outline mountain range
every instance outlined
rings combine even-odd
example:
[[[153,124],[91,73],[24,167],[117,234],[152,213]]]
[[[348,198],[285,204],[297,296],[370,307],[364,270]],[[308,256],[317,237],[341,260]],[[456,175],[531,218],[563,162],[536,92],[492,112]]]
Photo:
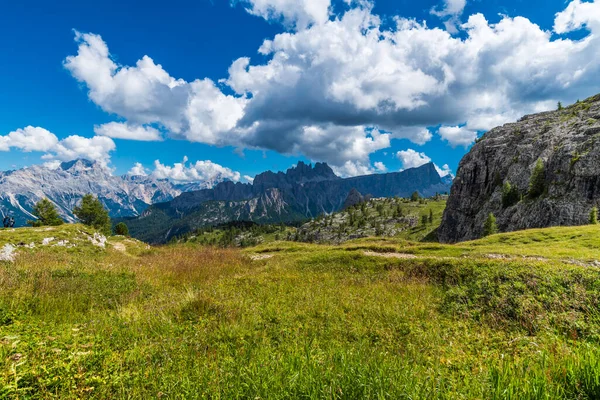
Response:
[[[97,196],[109,211],[111,217],[131,217],[139,215],[154,203],[168,201],[181,194],[184,189],[166,180],[161,180],[146,176],[113,176],[109,168],[101,163],[81,159],[63,163],[55,169],[44,165],[37,165],[13,171],[0,172],[0,215],[10,215],[15,218],[16,226],[25,226],[28,220],[33,220],[32,209],[36,202],[43,198],[47,198],[55,204],[62,218],[68,222],[76,222],[72,210],[85,194],[91,193]]]
[[[326,163],[318,163],[313,166],[300,162],[296,167],[288,169],[285,173],[268,171],[257,176],[252,184],[225,182],[219,183],[214,188],[183,193],[170,201],[151,206],[139,217],[126,220],[133,237],[152,243],[164,243],[175,237],[205,226],[216,225],[232,221],[251,221],[259,223],[286,223],[299,222],[325,214],[330,214],[342,209],[350,193],[354,191],[377,198],[384,197],[407,197],[416,191],[425,196],[448,192],[451,182],[446,178],[441,178],[434,165],[430,163],[423,166],[394,173],[368,175],[344,179],[338,177]]]

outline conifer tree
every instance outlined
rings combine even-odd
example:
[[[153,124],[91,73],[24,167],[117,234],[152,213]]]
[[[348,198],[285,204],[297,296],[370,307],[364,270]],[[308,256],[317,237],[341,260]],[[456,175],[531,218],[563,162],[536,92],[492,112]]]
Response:
[[[496,219],[493,213],[490,213],[487,218],[484,225],[484,230],[483,234],[484,236],[488,236],[493,235],[498,233],[498,228],[497,224]]]

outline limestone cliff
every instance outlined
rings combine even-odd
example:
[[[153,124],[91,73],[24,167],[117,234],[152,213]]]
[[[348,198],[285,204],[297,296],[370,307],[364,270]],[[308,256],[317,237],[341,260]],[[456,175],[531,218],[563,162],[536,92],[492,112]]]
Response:
[[[591,208],[600,204],[600,95],[559,110],[526,116],[519,121],[495,128],[484,135],[461,161],[439,232],[439,239],[444,242],[456,242],[479,238],[483,233],[484,221],[490,213],[495,214],[500,232],[554,226],[587,224]],[[542,164],[540,193],[530,193],[531,176],[539,159]]]

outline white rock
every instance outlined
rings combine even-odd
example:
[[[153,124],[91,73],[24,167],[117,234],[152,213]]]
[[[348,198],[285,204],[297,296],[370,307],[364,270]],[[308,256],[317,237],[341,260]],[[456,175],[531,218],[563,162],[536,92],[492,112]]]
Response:
[[[9,244],[7,244],[1,249],[0,250],[0,261],[4,261],[13,262],[15,258],[16,254],[16,249],[13,245]]]
[[[42,241],[42,245],[45,246],[49,245],[51,242],[55,240],[55,238],[54,237],[50,237],[48,238],[44,238]]]
[[[94,245],[102,248],[106,247],[106,243],[107,239],[105,236],[98,233],[94,233],[94,236],[89,238],[90,242]]]

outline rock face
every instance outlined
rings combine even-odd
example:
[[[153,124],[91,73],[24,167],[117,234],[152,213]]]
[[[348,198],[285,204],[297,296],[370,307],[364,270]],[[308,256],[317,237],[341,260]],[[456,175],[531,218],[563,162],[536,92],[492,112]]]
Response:
[[[100,199],[113,217],[139,216],[152,203],[168,201],[180,194],[181,190],[166,180],[160,180],[144,176],[113,176],[110,170],[99,163],[83,160],[65,162],[55,169],[40,165],[13,171],[0,172],[0,215],[10,215],[15,218],[16,226],[25,226],[28,220],[33,220],[32,209],[36,202],[43,198],[48,198],[55,204],[61,216],[68,222],[74,222],[75,218],[71,211],[85,194],[92,193]]]
[[[257,176],[252,184],[225,182],[219,184],[212,189],[184,193],[173,200],[169,202],[152,206],[139,218],[127,221],[132,236],[153,243],[164,242],[175,236],[181,235],[201,227],[236,221],[251,221],[260,223],[298,222],[324,214],[330,214],[343,208],[345,200],[353,189],[360,193],[367,193],[375,197],[407,197],[415,191],[419,191],[424,197],[449,191],[449,185],[442,181],[433,164],[428,164],[421,167],[396,173],[371,175],[346,179],[342,179],[336,176],[327,164],[318,163],[314,166],[299,163],[297,167],[289,169],[286,173],[266,172]]]
[[[494,214],[501,232],[543,227],[587,224],[592,207],[600,205],[600,95],[560,110],[522,117],[519,122],[504,125],[488,132],[461,161],[438,235],[442,242],[457,242],[482,237],[484,221],[490,213]],[[543,193],[539,196],[528,195],[531,177],[538,160],[543,161]],[[508,182],[513,188],[514,201],[503,200],[503,186]]]

